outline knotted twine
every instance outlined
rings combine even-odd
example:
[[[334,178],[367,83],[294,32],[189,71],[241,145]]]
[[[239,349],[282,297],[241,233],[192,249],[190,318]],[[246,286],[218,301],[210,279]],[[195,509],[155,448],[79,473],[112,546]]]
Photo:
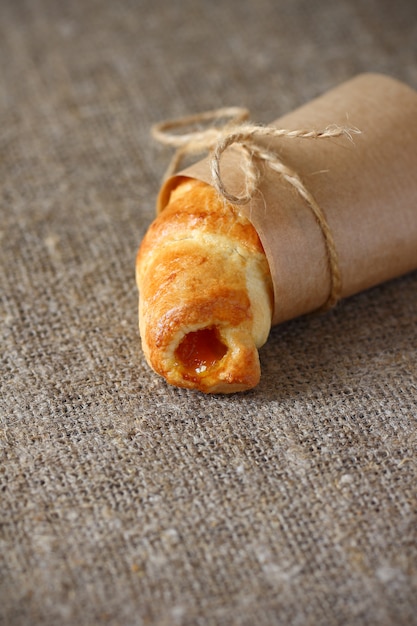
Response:
[[[297,172],[285,165],[277,153],[265,147],[258,141],[263,138],[277,138],[281,137],[303,139],[320,139],[346,136],[351,140],[353,134],[359,133],[359,129],[330,125],[322,130],[306,129],[290,130],[247,122],[249,115],[248,109],[237,107],[227,107],[157,123],[152,128],[153,137],[163,144],[177,148],[165,173],[165,178],[175,174],[186,156],[208,153],[210,157],[210,167],[213,186],[224,199],[234,205],[248,204],[258,189],[261,173],[260,163],[264,163],[295,188],[311,209],[323,235],[330,278],[330,286],[329,295],[321,310],[326,310],[334,307],[341,297],[342,285],[338,256],[333,236],[324,213],[309,190],[305,186]],[[238,145],[242,150],[242,169],[244,174],[245,190],[241,195],[234,195],[227,190],[222,179],[220,164],[223,153],[232,145]],[[204,129],[181,133],[171,132],[206,122],[214,122]],[[220,124],[215,125],[222,119],[230,120]]]

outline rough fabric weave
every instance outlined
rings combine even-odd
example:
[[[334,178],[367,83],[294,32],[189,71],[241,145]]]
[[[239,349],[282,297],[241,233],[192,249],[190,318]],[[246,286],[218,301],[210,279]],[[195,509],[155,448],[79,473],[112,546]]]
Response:
[[[227,397],[208,397],[169,387],[148,369],[140,350],[133,262],[139,242],[154,214],[154,201],[170,153],[154,144],[148,131],[155,121],[224,106],[247,106],[256,120],[271,120],[362,71],[386,72],[417,88],[417,8],[413,1],[318,0],[217,2],[128,0],[106,1],[3,0],[0,6],[0,161],[1,233],[0,562],[0,625],[11,626],[150,626],[247,626],[300,625],[409,626],[417,623],[417,274],[413,273],[343,302],[328,314],[295,320],[275,328],[261,354],[263,372],[260,386],[249,393]]]

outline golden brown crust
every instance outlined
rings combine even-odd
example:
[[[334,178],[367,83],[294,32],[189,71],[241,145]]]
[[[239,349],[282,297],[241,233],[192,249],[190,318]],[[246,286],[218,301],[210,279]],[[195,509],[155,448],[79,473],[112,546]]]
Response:
[[[257,349],[266,340],[270,327],[272,311],[272,288],[267,262],[257,234],[250,222],[222,200],[211,187],[199,181],[187,179],[171,194],[170,202],[149,228],[137,255],[136,267],[137,283],[140,291],[139,312],[139,323],[144,353],[151,367],[173,385],[214,393],[228,393],[248,389],[259,383],[260,369]]]

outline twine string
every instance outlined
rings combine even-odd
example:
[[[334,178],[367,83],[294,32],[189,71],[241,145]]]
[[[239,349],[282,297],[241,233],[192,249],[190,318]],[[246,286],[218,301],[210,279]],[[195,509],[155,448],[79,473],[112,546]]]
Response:
[[[249,114],[246,108],[234,107],[227,107],[157,123],[152,128],[152,133],[155,139],[164,144],[176,148],[175,152],[165,174],[166,178],[177,172],[186,156],[206,153],[210,154],[210,167],[214,187],[225,200],[235,205],[247,204],[258,190],[261,172],[259,164],[264,163],[280,175],[293,187],[309,206],[321,230],[324,239],[330,278],[330,288],[328,297],[321,310],[326,310],[333,307],[341,297],[342,283],[337,252],[333,236],[325,215],[312,194],[305,186],[297,172],[285,165],[277,153],[264,147],[258,140],[265,138],[323,139],[344,136],[351,140],[353,135],[360,133],[358,129],[329,124],[324,130],[305,129],[291,130],[256,124],[247,122]],[[240,195],[234,195],[227,190],[221,175],[221,157],[230,146],[240,146],[242,157],[242,169],[244,173],[245,189]],[[197,129],[181,133],[182,129],[198,125]],[[204,123],[206,127],[201,128]]]
[[[177,172],[186,156],[208,153],[214,148],[221,137],[227,133],[229,129],[235,128],[250,117],[247,109],[240,107],[224,107],[212,111],[208,111],[171,120],[165,120],[152,126],[152,135],[156,140],[165,145],[176,148],[175,152],[165,173],[165,179]],[[212,124],[203,128],[181,133],[177,131],[208,123]],[[218,124],[222,119],[228,121]]]

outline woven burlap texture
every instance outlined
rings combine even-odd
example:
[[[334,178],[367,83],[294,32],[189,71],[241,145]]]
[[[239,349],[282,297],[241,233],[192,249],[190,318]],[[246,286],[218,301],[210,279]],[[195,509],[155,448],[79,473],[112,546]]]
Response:
[[[158,120],[223,106],[243,105],[261,122],[275,118],[361,71],[383,71],[417,87],[417,11],[413,2],[308,1],[176,2],[75,0],[71,2],[3,0],[0,7],[0,74],[1,318],[2,325],[0,423],[0,620],[1,626],[139,626],[408,625],[417,624],[417,276],[415,272],[343,302],[327,314],[298,319],[274,328],[261,356],[263,374],[260,386],[247,394],[213,398],[169,387],[145,365],[138,334],[134,258],[140,241],[154,214],[154,202],[170,153],[152,142],[149,127]]]

